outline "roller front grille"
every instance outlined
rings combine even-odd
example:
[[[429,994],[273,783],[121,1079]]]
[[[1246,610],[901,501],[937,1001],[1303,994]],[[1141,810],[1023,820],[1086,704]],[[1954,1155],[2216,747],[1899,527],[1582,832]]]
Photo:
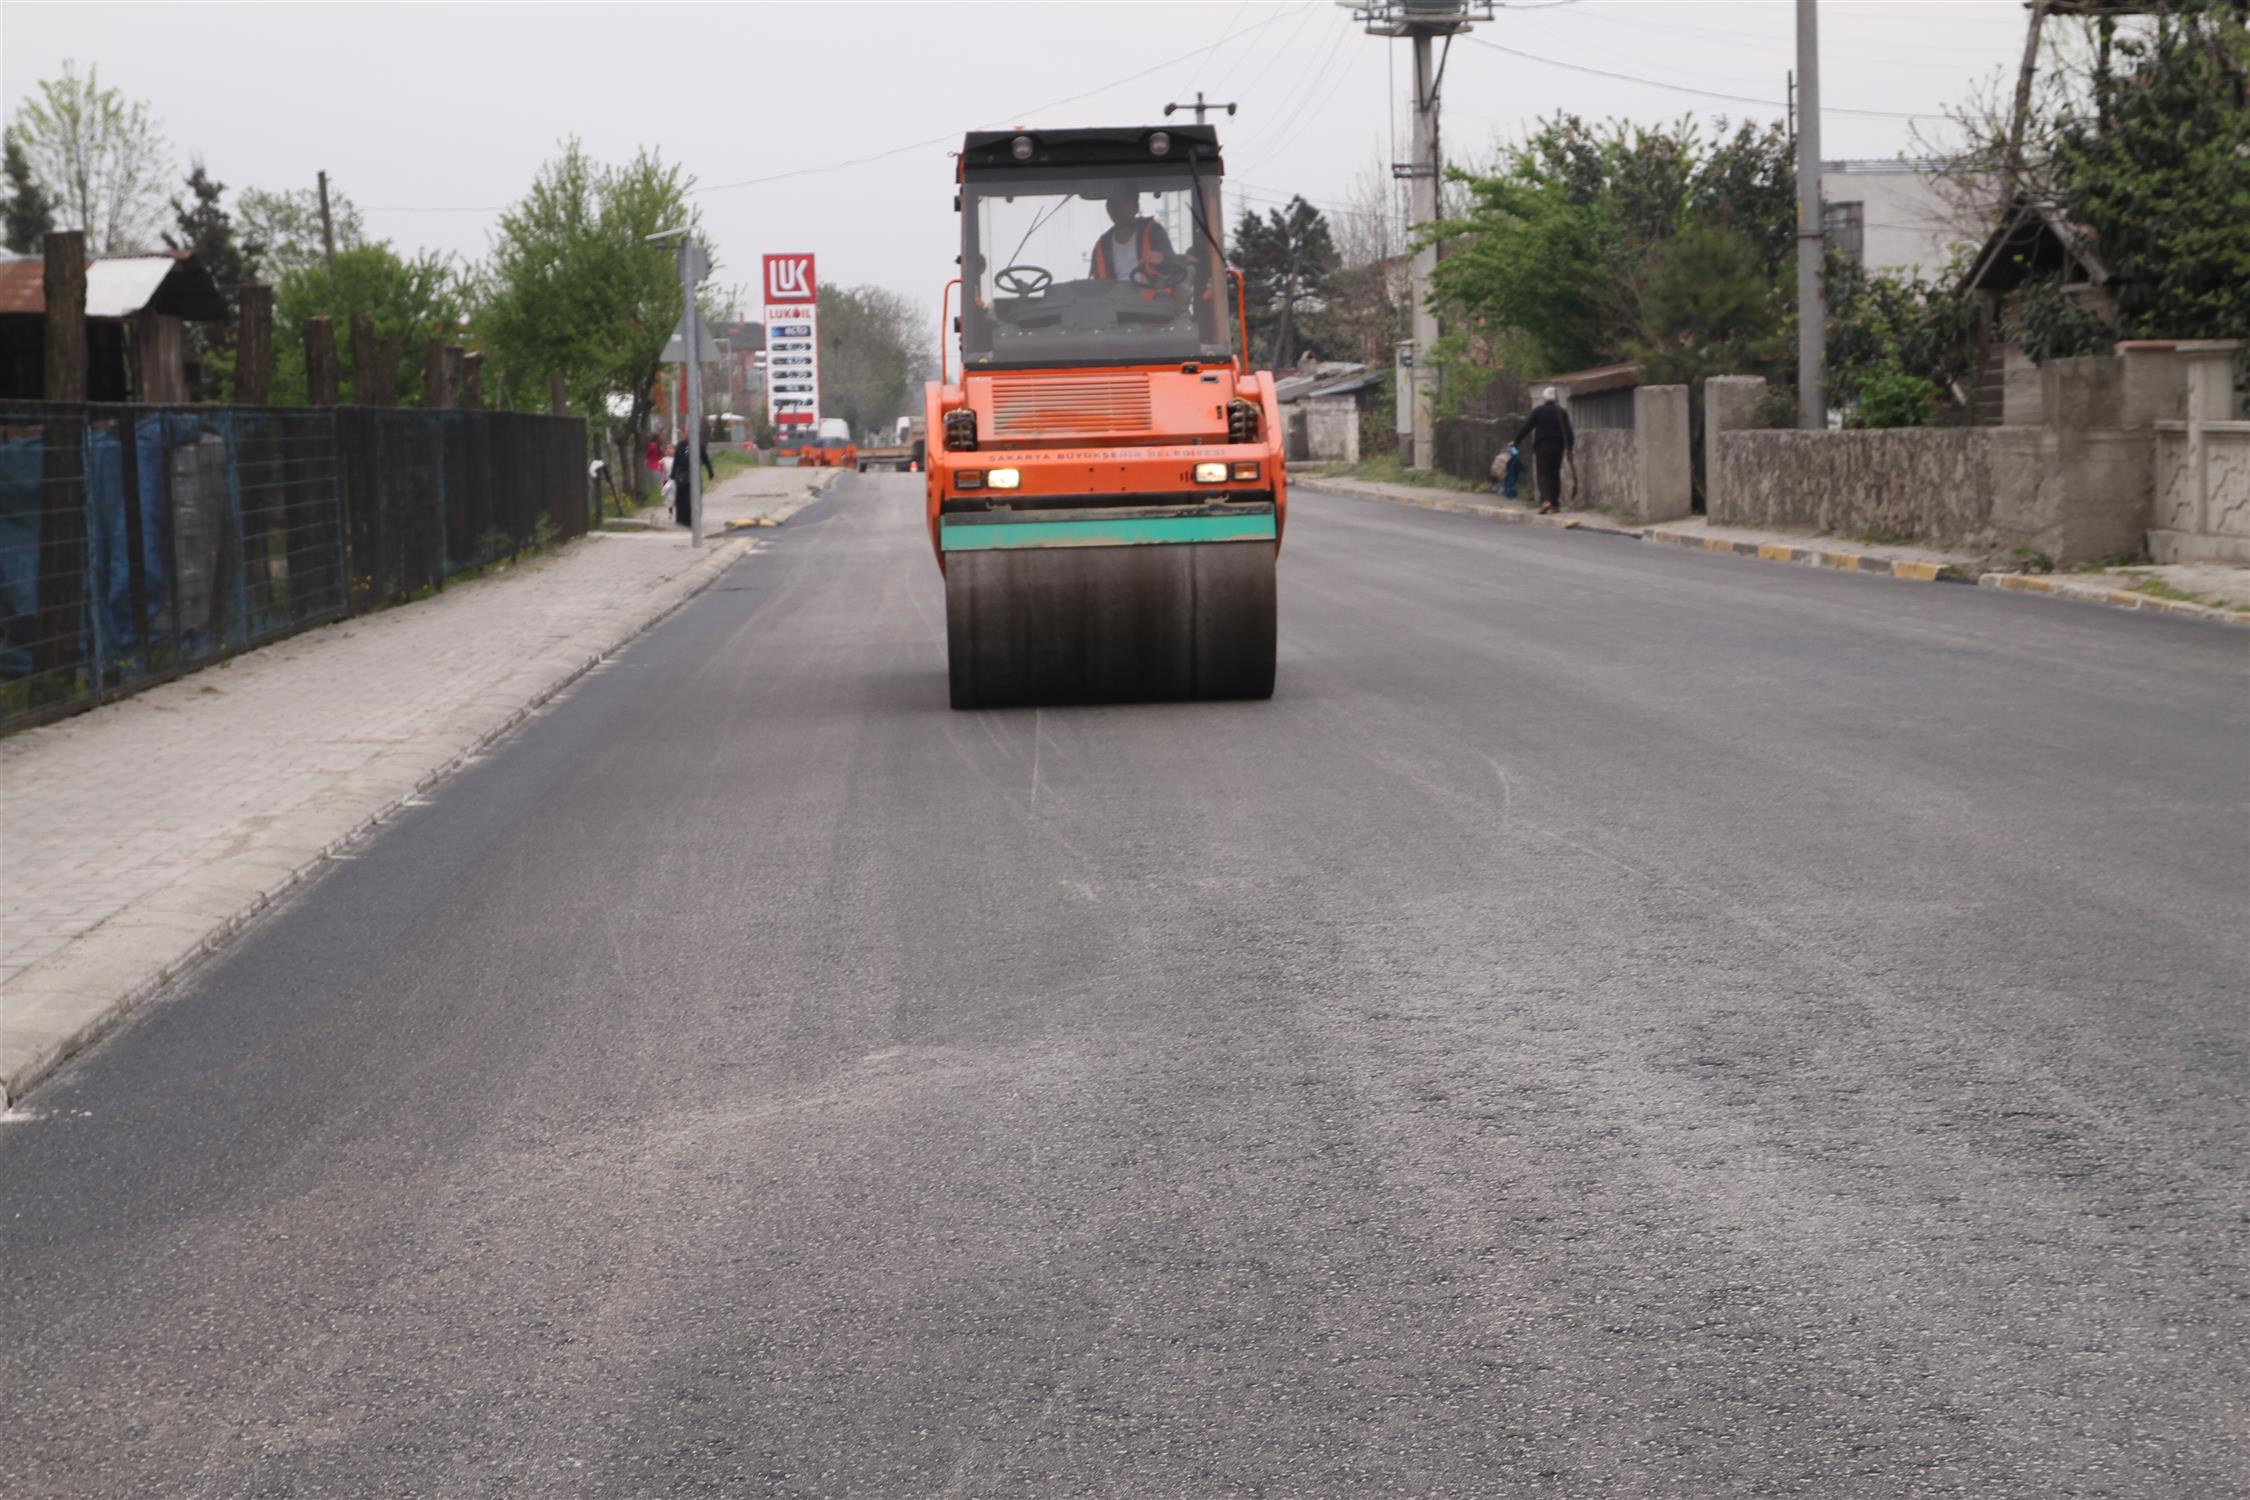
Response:
[[[993,436],[1000,439],[1031,440],[1054,437],[1097,436],[1123,437],[1145,435],[1153,428],[1149,379],[1143,374],[1104,375],[992,377]]]

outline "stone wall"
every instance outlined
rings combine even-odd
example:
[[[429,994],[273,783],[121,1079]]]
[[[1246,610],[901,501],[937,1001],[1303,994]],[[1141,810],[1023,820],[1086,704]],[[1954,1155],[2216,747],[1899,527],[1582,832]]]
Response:
[[[1941,548],[2046,557],[2059,567],[2101,561],[2153,546],[2150,529],[2159,468],[2158,431],[2185,407],[2186,352],[2206,345],[2123,345],[2117,355],[2053,361],[2039,368],[2038,422],[2005,426],[1854,431],[1743,430],[1759,381],[1716,377],[1706,387],[1706,508],[1712,524],[1914,539]]]
[[[1575,462],[1579,484],[1575,495],[1571,490],[1570,465],[1565,463],[1563,500],[1573,508],[1598,509],[1621,515],[1631,514],[1639,504],[1640,455],[1637,433],[1627,428],[1576,428],[1575,433]]]
[[[1866,431],[1732,430],[1707,439],[1714,462],[1706,502],[1710,524],[1823,532],[1843,536],[1875,534],[1923,539],[1940,546],[1986,545],[1993,470],[1989,429],[1951,428]]]

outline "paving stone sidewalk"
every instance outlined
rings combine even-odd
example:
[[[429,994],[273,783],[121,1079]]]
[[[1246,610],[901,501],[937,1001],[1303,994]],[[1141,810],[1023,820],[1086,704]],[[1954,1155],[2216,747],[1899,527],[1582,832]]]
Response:
[[[682,529],[593,534],[499,574],[453,586],[434,598],[312,631],[104,707],[0,741],[0,1103],[16,1095],[419,791],[435,783],[611,652],[708,584],[763,533],[720,531],[728,520],[786,519],[842,472],[752,468],[730,477],[706,497],[707,544],[695,552]]]

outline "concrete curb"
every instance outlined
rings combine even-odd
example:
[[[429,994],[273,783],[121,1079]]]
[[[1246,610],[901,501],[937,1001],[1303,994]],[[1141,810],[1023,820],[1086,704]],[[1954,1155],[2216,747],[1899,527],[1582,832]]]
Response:
[[[2164,614],[2239,627],[2250,627],[2250,612],[2208,606],[2187,601],[2169,600],[2132,590],[2039,575],[1987,572],[1975,580],[1980,586],[2010,592],[2032,594],[2133,611]]]
[[[83,1021],[0,1070],[0,1112],[10,1108],[25,1093],[169,987],[228,946],[284,896],[310,882],[377,829],[515,731],[535,713],[611,657],[709,588],[748,549],[749,537],[718,539],[692,567],[687,586],[674,596],[633,617],[619,635],[531,695],[498,724],[479,735],[474,742],[417,780],[412,790],[388,801],[274,884],[258,892],[167,961],[111,998],[100,1002]]]
[[[1670,532],[1651,527],[1636,533],[1641,539],[1691,549],[1924,582],[1971,582],[1968,576],[1948,564],[1890,559],[1840,550],[1754,542]]]
[[[1487,519],[1622,536],[1693,550],[1923,582],[1975,584],[2008,592],[2033,594],[2147,613],[2157,613],[2239,627],[2250,627],[2250,612],[2159,598],[2149,594],[2039,575],[1987,572],[1973,577],[1951,564],[1883,558],[1844,550],[1690,535],[1654,527],[1628,528],[1580,516],[1541,517],[1526,509],[1453,500],[1434,495],[1427,499],[1393,494],[1364,483],[1341,479],[1305,478],[1300,486],[1431,510],[1465,514]]]

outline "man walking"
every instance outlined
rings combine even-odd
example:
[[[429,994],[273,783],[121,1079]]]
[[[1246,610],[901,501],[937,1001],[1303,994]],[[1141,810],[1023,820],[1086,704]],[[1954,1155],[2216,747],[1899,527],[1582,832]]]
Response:
[[[683,435],[677,443],[674,453],[671,473],[674,485],[674,506],[677,525],[692,526],[691,465],[688,439]],[[705,476],[715,480],[715,472],[706,446],[697,444],[697,450]]]
[[[1561,471],[1564,458],[1575,448],[1574,430],[1567,412],[1559,405],[1557,388],[1549,386],[1543,389],[1541,404],[1535,408],[1512,441],[1520,446],[1528,434],[1533,440],[1533,463],[1539,499],[1538,513],[1544,515],[1560,511]]]

